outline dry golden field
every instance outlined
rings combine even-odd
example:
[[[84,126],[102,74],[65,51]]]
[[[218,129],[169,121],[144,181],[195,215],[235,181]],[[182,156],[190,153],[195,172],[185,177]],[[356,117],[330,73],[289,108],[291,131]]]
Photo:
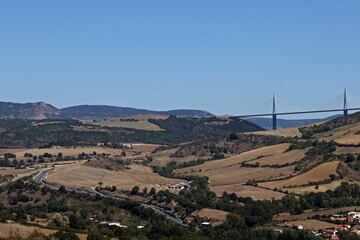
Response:
[[[4,148],[0,148],[0,156],[2,156],[6,153],[15,153],[15,154],[19,152],[25,151],[27,149],[23,148],[14,149]]]
[[[288,176],[294,174],[294,167],[292,166],[280,168],[260,167],[249,168],[247,167],[241,167],[241,163],[251,161],[258,162],[263,161],[263,164],[279,164],[296,161],[302,158],[307,150],[297,150],[284,153],[288,148],[290,144],[280,144],[254,150],[230,157],[222,160],[210,161],[200,165],[175,170],[175,174],[182,175],[197,175],[209,177],[209,188],[219,196],[225,191],[229,193],[235,192],[238,196],[251,197],[255,199],[281,199],[285,194],[266,189],[244,185],[250,180],[267,180],[275,178]],[[280,157],[285,154],[283,158]]]
[[[48,229],[30,226],[21,225],[16,223],[0,223],[0,237],[4,238],[12,236],[16,236],[27,237],[31,235],[34,231],[36,231],[45,235],[46,236],[48,236],[56,232],[56,231]],[[86,240],[87,235],[83,234],[77,234],[80,239],[82,240]],[[13,238],[16,239],[18,238]]]
[[[145,153],[150,153],[156,149],[156,148],[160,146],[159,145],[153,144],[134,144],[132,145],[133,149],[132,150],[136,152]]]
[[[326,184],[320,184],[317,189],[316,186],[309,186],[297,187],[289,188],[285,189],[292,193],[299,194],[304,194],[312,192],[325,192],[329,190],[333,190],[340,186],[342,182],[346,182],[346,180],[335,180],[330,183]]]
[[[165,119],[169,117],[164,115],[148,114],[150,115],[142,115],[124,118],[113,118],[93,123],[93,124],[98,125],[104,127],[113,127],[126,128],[142,130],[153,131],[164,131],[159,126],[150,122],[149,123],[149,119]],[[138,120],[136,121],[125,121],[128,120],[133,119]]]
[[[1,167],[0,170],[0,175],[13,175],[15,176],[21,174],[29,173],[35,170],[33,169],[17,169],[10,167]]]
[[[285,196],[285,194],[278,192],[258,187],[240,184],[230,184],[232,185],[213,186],[212,185],[211,190],[215,192],[217,196],[221,196],[225,190],[228,193],[235,193],[239,196],[244,197],[250,197],[254,199],[255,200],[263,200],[280,199]]]
[[[149,189],[153,187],[159,190],[164,189],[166,185],[182,182],[184,180],[172,179],[163,177],[153,172],[152,168],[141,165],[130,165],[129,169],[114,171],[101,168],[96,168],[85,166],[84,163],[79,163],[71,165],[56,166],[55,170],[48,176],[47,181],[52,184],[68,186],[69,187],[89,189],[98,186],[98,182],[102,182],[104,186],[110,185],[111,186],[116,186],[120,190],[131,190],[137,184],[141,189],[145,187]]]
[[[261,183],[258,185],[271,189],[275,189],[273,188],[281,189],[287,186],[292,186],[294,187],[308,184],[310,181],[314,182],[318,182],[323,180],[328,179],[330,174],[334,174],[337,175],[337,174],[336,170],[341,161],[331,161],[333,162],[328,162],[321,164],[318,166],[302,174],[296,176],[289,179],[276,181],[273,181]]]
[[[336,128],[330,131],[314,135],[314,137],[321,140],[325,140],[330,141],[328,140],[333,140],[339,143],[346,144],[359,144],[360,142],[360,134],[356,134],[356,132],[360,131],[360,123],[355,123],[353,124],[347,125],[342,127]]]
[[[274,168],[269,168],[265,167],[261,168],[249,168],[234,166],[235,167],[230,167],[200,172],[196,175],[205,176],[209,176],[210,186],[220,186],[234,184],[244,184],[251,180],[266,180],[283,176],[288,176],[294,173],[294,167]]]
[[[93,153],[94,151],[98,154],[102,154],[103,153],[113,155],[118,155],[120,154],[122,150],[120,149],[116,149],[104,147],[61,147],[59,148],[54,147],[50,148],[44,148],[40,149],[36,148],[28,149],[24,149],[21,151],[16,152],[17,159],[23,157],[25,153],[30,153],[34,155],[42,155],[45,153],[49,153],[53,155],[56,155],[61,152],[64,156],[77,156],[83,152],[87,154]]]
[[[349,207],[344,207],[329,209],[328,209],[306,210],[304,213],[296,215],[292,215],[289,213],[282,213],[276,216],[274,216],[274,220],[277,221],[292,221],[307,220],[317,215],[328,215],[342,213],[340,212],[358,211],[360,210],[360,206],[351,206]]]
[[[300,225],[304,227],[305,230],[313,230],[322,229],[331,228],[336,226],[336,224],[330,223],[323,221],[312,219],[308,219],[310,220],[302,220],[287,222],[283,224],[279,224],[278,226],[283,227],[288,227],[290,228],[295,227]]]
[[[226,220],[226,216],[230,213],[223,211],[214,209],[204,208],[203,209],[196,211],[193,214],[192,212],[192,216],[196,216],[198,217],[211,219],[215,219],[219,220],[219,223],[221,223],[225,221]]]
[[[296,149],[294,150],[282,153],[275,154],[271,156],[265,157],[255,160],[248,162],[249,163],[258,163],[261,165],[259,166],[266,165],[276,165],[291,164],[300,160],[305,157],[305,153],[309,150],[307,149]]]
[[[17,234],[23,237],[27,237],[30,235],[35,231],[42,233],[45,235],[49,235],[56,232],[57,231],[34,227],[22,225],[15,223],[0,223],[0,237],[8,237],[12,234]]]
[[[299,130],[299,127],[296,127],[292,128],[283,128],[275,130],[263,131],[259,131],[254,133],[254,134],[265,135],[281,136],[286,137],[301,137],[301,134]]]
[[[337,147],[335,154],[345,154],[349,153],[354,154],[360,154],[360,147]]]
[[[259,159],[266,156],[271,156],[280,154],[287,150],[290,144],[284,143],[286,144],[281,144],[257,149],[227,158],[219,160],[206,162],[204,164],[177,170],[175,173],[179,174],[183,174],[201,171],[206,171],[213,170],[230,167],[234,166],[235,167],[240,165],[241,163],[253,160]]]
[[[166,166],[169,162],[174,161],[179,164],[180,163],[186,162],[194,160],[199,159],[199,157],[193,156],[188,156],[181,158],[179,158],[169,157],[173,154],[180,148],[178,147],[174,148],[173,148],[155,153],[150,155],[153,159],[151,165],[156,166]]]

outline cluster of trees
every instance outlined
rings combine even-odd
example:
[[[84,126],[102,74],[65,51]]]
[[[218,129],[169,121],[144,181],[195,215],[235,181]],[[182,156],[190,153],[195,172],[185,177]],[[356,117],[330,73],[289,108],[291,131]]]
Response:
[[[166,177],[171,178],[175,177],[173,173],[173,171],[177,169],[189,167],[193,166],[200,165],[206,162],[206,160],[200,159],[196,160],[194,160],[186,162],[180,163],[179,164],[175,161],[170,161],[166,166],[162,167],[158,166],[154,166],[152,167],[154,171],[155,172],[162,176]]]
[[[92,124],[87,124],[74,120],[68,120],[56,121],[48,120],[47,124],[36,124],[43,121],[11,120],[0,120],[0,126],[5,130],[0,133],[0,145],[4,147],[37,147],[86,145],[95,145],[99,143],[111,143],[111,147],[121,148],[121,143],[126,142],[139,142],[159,144],[176,144],[206,138],[221,137],[232,132],[255,131],[261,129],[255,125],[241,120],[232,120],[224,125],[208,124],[210,120],[206,118],[177,118],[172,116],[167,119],[157,119],[148,120],[158,125],[166,131],[151,131],[122,128],[96,126]],[[86,129],[90,129],[93,131],[78,131],[79,128]],[[221,119],[214,119],[214,121],[221,121]]]
[[[344,156],[341,156],[346,160],[344,160],[350,168],[356,171],[360,171],[360,155],[357,156],[357,157],[352,154],[349,153]]]
[[[360,121],[360,115],[357,111],[357,113],[351,114],[345,117],[339,117],[326,122],[308,127],[304,127],[299,129],[302,134],[303,139],[304,138],[311,138],[316,134],[330,131],[334,129]]]
[[[69,192],[64,188],[54,191],[46,187],[40,188],[38,184],[31,181],[19,180],[2,189],[3,193],[13,193],[22,191],[24,195],[26,191],[38,192],[49,197],[45,203],[18,205],[11,207],[0,206],[0,221],[11,220],[26,221],[28,215],[35,217],[46,217],[50,214],[57,213],[68,218],[67,225],[59,224],[55,226],[63,230],[49,239],[77,239],[70,231],[83,231],[90,232],[88,239],[105,239],[109,238],[132,239],[196,239],[211,240],[234,239],[289,240],[312,240],[319,239],[304,232],[291,230],[286,231],[282,234],[275,233],[269,229],[257,228],[272,221],[273,215],[282,212],[300,213],[307,209],[327,208],[347,206],[360,204],[360,186],[344,183],[335,190],[322,193],[313,193],[300,197],[289,195],[280,200],[264,201],[255,201],[250,198],[239,197],[235,194],[224,193],[222,197],[218,198],[209,190],[207,179],[200,177],[194,177],[187,180],[192,180],[192,189],[185,191],[181,191],[179,195],[174,195],[167,191],[160,191],[156,193],[155,189],[141,191],[138,187],[133,189],[132,194],[146,194],[151,195],[159,201],[177,201],[179,210],[190,213],[198,209],[207,207],[219,209],[230,212],[223,225],[198,231],[191,228],[184,228],[173,224],[163,217],[153,213],[152,209],[144,209],[137,203],[130,201],[117,201],[109,199],[104,199],[99,196],[92,196]],[[126,230],[115,227],[110,227],[96,224],[88,218],[95,215],[98,221],[104,220],[113,221],[119,215],[119,211],[126,211],[136,218],[131,222],[136,222],[140,219],[147,224],[144,229],[138,230],[130,225]],[[343,235],[341,239],[353,239]]]

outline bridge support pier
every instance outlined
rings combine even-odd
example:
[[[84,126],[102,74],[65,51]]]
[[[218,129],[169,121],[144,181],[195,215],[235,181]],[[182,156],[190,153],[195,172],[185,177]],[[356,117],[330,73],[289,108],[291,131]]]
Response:
[[[276,130],[277,128],[277,122],[276,107],[276,98],[274,93],[273,98],[273,111],[272,118],[273,122],[272,120],[273,124],[273,130]]]
[[[272,116],[273,130],[276,130],[277,128],[277,116],[278,115],[274,114]]]
[[[343,107],[344,109],[343,113],[345,117],[348,115],[348,111],[347,100],[347,91],[345,87],[344,92],[344,103]]]

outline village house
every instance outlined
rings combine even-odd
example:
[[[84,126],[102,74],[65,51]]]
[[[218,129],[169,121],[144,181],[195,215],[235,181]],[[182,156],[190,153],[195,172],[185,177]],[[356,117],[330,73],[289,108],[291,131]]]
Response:
[[[356,225],[352,227],[351,234],[353,235],[360,236],[360,225]]]
[[[348,222],[359,222],[360,220],[360,212],[349,212],[348,215]]]
[[[328,239],[334,239],[332,240],[338,239],[337,235],[338,231],[334,229],[326,229],[324,232],[324,237]]]
[[[351,227],[350,225],[344,224],[340,224],[342,225],[338,225],[333,228],[339,232],[349,231]]]
[[[347,215],[343,215],[336,214],[334,215],[333,215],[330,217],[330,221],[337,222],[346,222],[348,221],[348,217]]]

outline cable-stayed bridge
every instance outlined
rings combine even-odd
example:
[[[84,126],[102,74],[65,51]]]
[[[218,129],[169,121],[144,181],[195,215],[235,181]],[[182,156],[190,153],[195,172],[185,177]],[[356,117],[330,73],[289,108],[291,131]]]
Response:
[[[293,115],[321,113],[342,112],[344,116],[347,116],[349,111],[360,111],[360,107],[352,108],[348,108],[347,96],[347,92],[345,88],[344,92],[343,101],[343,108],[319,109],[321,110],[298,111],[280,112],[276,112],[276,98],[274,94],[273,97],[273,109],[272,113],[256,114],[252,114],[236,116],[232,116],[232,118],[242,118],[261,117],[266,117],[270,116],[272,117],[273,129],[277,129],[277,116],[289,115]]]

